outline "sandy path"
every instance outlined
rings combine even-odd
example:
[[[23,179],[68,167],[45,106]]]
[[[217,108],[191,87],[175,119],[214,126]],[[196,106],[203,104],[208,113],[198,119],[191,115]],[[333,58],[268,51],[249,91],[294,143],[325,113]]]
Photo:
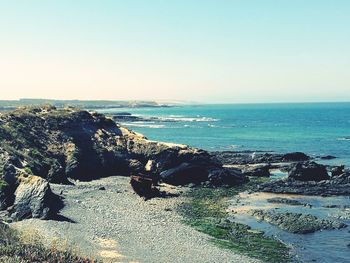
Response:
[[[78,182],[76,186],[51,185],[55,192],[62,192],[65,199],[65,207],[60,213],[74,222],[60,221],[45,221],[33,219],[11,224],[17,228],[39,232],[48,243],[57,242],[62,246],[62,242],[71,247],[79,247],[80,252],[85,255],[101,258],[106,262],[149,262],[180,263],[245,262],[258,262],[258,260],[235,254],[228,250],[221,249],[209,242],[209,237],[182,223],[180,215],[176,212],[176,208],[179,203],[184,201],[184,197],[156,198],[146,202],[133,193],[129,185],[129,179],[124,177],[110,177],[90,182]],[[174,193],[185,190],[182,188],[163,186]],[[107,190],[98,190],[104,186]]]

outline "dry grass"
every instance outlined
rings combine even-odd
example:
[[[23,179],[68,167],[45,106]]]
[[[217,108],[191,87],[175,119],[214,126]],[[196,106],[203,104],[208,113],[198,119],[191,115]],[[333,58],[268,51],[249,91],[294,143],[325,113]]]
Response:
[[[5,225],[0,224],[0,262],[17,263],[44,262],[42,263],[58,263],[62,262],[77,263],[97,263],[101,261],[90,258],[78,256],[77,250],[70,247],[67,243],[63,242],[55,241],[49,248],[42,243],[42,239],[37,232],[30,230],[20,233],[12,229]]]

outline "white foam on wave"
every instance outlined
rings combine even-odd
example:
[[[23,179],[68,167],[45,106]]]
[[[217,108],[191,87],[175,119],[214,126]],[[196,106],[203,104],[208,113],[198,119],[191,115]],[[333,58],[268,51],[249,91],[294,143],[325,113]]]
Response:
[[[146,122],[142,123],[124,123],[121,125],[129,126],[127,127],[132,127],[149,128],[157,129],[161,128],[165,128],[165,125],[161,124],[146,124]]]
[[[337,140],[344,141],[350,141],[350,137],[339,137],[341,138],[337,138]]]
[[[169,115],[171,116],[162,116],[156,117],[161,121],[168,121],[185,122],[215,122],[220,120],[218,119],[217,119],[209,117],[183,117],[173,116]]]

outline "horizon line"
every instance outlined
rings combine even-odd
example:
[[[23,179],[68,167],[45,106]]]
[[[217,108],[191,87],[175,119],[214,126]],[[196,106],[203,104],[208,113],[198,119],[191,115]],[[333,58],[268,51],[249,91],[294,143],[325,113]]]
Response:
[[[91,101],[102,102],[119,102],[117,101],[124,102],[154,102],[158,103],[169,104],[173,103],[173,104],[196,105],[216,105],[221,104],[219,105],[242,104],[314,104],[337,103],[350,103],[350,100],[338,100],[324,101],[326,100],[318,101],[264,101],[248,102],[250,101],[244,102],[216,102],[194,101],[181,100],[161,99],[65,99],[43,98],[20,98],[16,99],[0,99],[0,103],[5,101],[10,102],[17,102],[27,100],[38,100],[61,101],[72,101],[87,102]]]

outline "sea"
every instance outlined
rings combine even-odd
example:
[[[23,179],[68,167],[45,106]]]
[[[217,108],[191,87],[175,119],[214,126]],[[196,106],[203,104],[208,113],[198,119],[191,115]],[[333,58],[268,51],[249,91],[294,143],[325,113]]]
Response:
[[[184,105],[176,107],[152,108],[103,109],[99,112],[109,115],[125,115],[130,114],[138,118],[121,122],[124,126],[141,133],[152,140],[181,143],[211,151],[270,151],[278,153],[301,151],[315,158],[322,156],[332,155],[337,158],[330,160],[321,160],[319,157],[316,161],[334,165],[350,165],[350,103],[294,103],[292,104],[256,104]],[[259,221],[248,215],[234,215],[234,221],[250,225],[254,229],[263,230],[268,236],[273,236],[288,244],[296,262],[344,263],[350,261],[350,251],[348,247],[350,243],[349,228],[337,230],[323,231],[305,235],[292,234],[281,230],[273,225]],[[293,198],[313,205],[309,207],[295,206],[281,206],[279,211],[314,214],[319,217],[342,217],[344,223],[350,225],[349,211],[350,203],[349,197],[314,197],[298,196]],[[255,203],[250,201],[250,205],[260,207],[267,200],[259,198]],[[336,204],[343,208],[326,208],[330,204]],[[272,174],[277,178],[287,175],[285,173]]]
[[[127,121],[120,124],[145,135],[147,139],[185,144],[211,151],[270,151],[280,153],[299,151],[306,153],[314,157],[330,155],[337,157],[336,159],[323,161],[332,164],[350,164],[350,103],[276,103],[274,104],[232,104],[202,105],[184,105],[172,107],[148,108],[126,108],[100,109],[99,112],[110,115],[126,112],[142,118],[138,121]]]

